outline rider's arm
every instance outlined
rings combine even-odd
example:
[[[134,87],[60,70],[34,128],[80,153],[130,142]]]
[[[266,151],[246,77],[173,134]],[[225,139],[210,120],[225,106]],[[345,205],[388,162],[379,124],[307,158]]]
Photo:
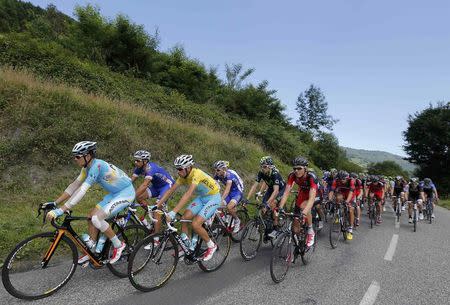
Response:
[[[172,211],[176,213],[180,211],[186,204],[193,194],[198,185],[193,183],[192,183],[187,190],[178,203],[173,209]]]
[[[280,208],[283,208],[287,201],[291,190],[292,189],[292,185],[288,183],[285,188],[285,189],[284,193],[280,202]]]
[[[169,189],[169,190],[166,191],[162,197],[158,202],[157,207],[160,209],[163,205],[170,197],[175,191],[178,187],[179,185],[178,183],[174,183]]]
[[[332,201],[334,195],[334,191],[330,190],[328,194],[328,200],[331,201]]]
[[[141,184],[136,191],[136,197],[140,196],[142,193],[146,192],[146,190],[148,187],[152,179],[152,177],[151,177],[144,179],[144,180]]]
[[[303,211],[304,216],[305,215],[308,215],[310,212],[314,204],[316,196],[317,191],[316,188],[310,188],[309,194],[309,198],[307,203]]]
[[[87,191],[91,186],[91,185],[85,182],[73,193],[73,194],[70,198],[64,205],[64,206],[60,208],[64,211],[68,210],[72,208],[83,198]]]
[[[227,181],[224,192],[223,191],[222,197],[222,201],[225,200],[225,199],[228,195],[231,189],[232,183],[234,181],[230,180],[227,180]]]
[[[250,199],[253,195],[255,192],[258,185],[262,183],[261,182],[257,182],[256,180],[252,186],[247,196],[247,200],[251,200]]]
[[[276,196],[277,197],[279,193],[279,185],[274,185],[273,187],[273,191],[271,195],[268,200],[268,203],[270,203],[275,200]]]
[[[55,203],[59,204],[65,201],[71,197],[80,187],[82,185],[83,179],[82,175],[80,175],[77,179],[72,182],[65,190],[55,201]]]

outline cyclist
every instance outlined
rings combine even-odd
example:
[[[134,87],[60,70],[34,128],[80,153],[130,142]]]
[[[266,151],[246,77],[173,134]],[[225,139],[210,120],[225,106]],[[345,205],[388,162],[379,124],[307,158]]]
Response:
[[[155,163],[150,161],[151,156],[150,152],[143,150],[139,150],[134,153],[134,163],[136,165],[131,178],[133,183],[139,176],[145,176],[143,181],[136,191],[136,198],[139,203],[147,206],[146,200],[150,198],[156,198],[156,203],[158,203],[159,199],[168,191],[175,181],[166,170]],[[161,225],[161,214],[156,212],[155,217],[156,221],[155,226],[155,233],[159,233]],[[159,242],[159,237],[155,237],[154,242],[156,246]],[[145,249],[150,250],[152,245],[147,245]]]
[[[417,202],[419,213],[419,219],[423,221],[422,204],[422,200],[420,196],[420,187],[418,178],[411,178],[409,183],[408,186],[408,196],[407,194],[408,202],[408,207],[409,223],[413,223],[412,214],[413,206],[414,202]]]
[[[261,169],[258,173],[256,177],[255,182],[252,186],[247,196],[245,201],[248,202],[255,192],[258,186],[263,189],[265,183],[267,186],[267,190],[263,198],[262,203],[266,205],[266,209],[269,208],[274,211],[273,216],[274,230],[267,236],[270,238],[275,238],[278,233],[278,218],[276,212],[277,204],[281,199],[283,195],[285,187],[285,182],[282,177],[278,170],[275,166],[272,157],[266,156],[261,158],[260,163],[260,167]]]
[[[294,212],[296,215],[302,212],[308,226],[307,237],[306,243],[308,247],[311,247],[314,243],[315,234],[312,225],[312,219],[311,210],[315,202],[318,189],[318,180],[315,174],[307,170],[308,162],[304,157],[299,156],[293,160],[293,171],[289,175],[287,184],[280,202],[280,209],[282,210],[286,203],[294,183],[298,185],[298,190]],[[293,230],[296,234],[300,233],[300,221],[298,218],[294,218],[293,226]]]
[[[207,249],[202,258],[205,261],[210,260],[217,249],[217,245],[210,239],[207,232],[202,226],[205,221],[212,217],[221,203],[220,188],[217,182],[207,174],[198,168],[193,167],[195,163],[193,159],[192,155],[180,155],[173,161],[179,176],[174,184],[170,188],[161,198],[157,205],[160,209],[180,185],[187,185],[188,189],[181,198],[173,210],[168,213],[169,217],[168,221],[175,218],[176,214],[186,205],[192,196],[196,196],[183,214],[182,219],[187,220],[193,219],[192,224],[192,229],[207,245]],[[182,222],[182,233],[180,236],[189,246],[188,227],[187,222]]]
[[[221,198],[223,204],[227,206],[228,211],[234,219],[234,224],[233,233],[238,233],[240,229],[240,220],[237,215],[236,211],[236,207],[240,202],[243,196],[244,185],[242,180],[238,174],[233,170],[228,168],[230,162],[221,160],[214,163],[215,174],[214,179],[221,182],[225,185],[225,189],[223,193]]]
[[[424,203],[426,202],[426,199],[431,198],[433,206],[433,212],[431,218],[435,218],[434,212],[434,208],[435,206],[433,200],[434,199],[439,200],[437,190],[435,186],[430,178],[425,178],[419,188],[421,197]],[[426,198],[425,197],[426,194]]]
[[[359,226],[359,223],[361,215],[361,211],[360,204],[362,196],[362,191],[363,187],[362,182],[358,177],[359,176],[355,173],[351,173],[350,176],[355,182],[355,193],[356,209],[355,226]]]
[[[96,158],[96,142],[87,141],[83,141],[78,143],[73,147],[72,152],[75,162],[82,168],[80,173],[76,180],[69,185],[66,189],[55,201],[56,205],[65,201],[63,206],[48,213],[47,218],[49,220],[61,216],[64,212],[73,208],[83,197],[91,186],[95,183],[100,184],[105,190],[109,192],[97,206],[89,212],[88,228],[90,239],[87,243],[95,246],[99,230],[107,236],[111,241],[114,247],[113,253],[109,263],[113,264],[120,258],[121,254],[125,247],[125,243],[121,242],[106,220],[129,206],[135,197],[135,191],[130,179],[122,170],[111,164]],[[85,255],[79,258],[78,263],[81,264],[89,260],[89,256]]]
[[[370,180],[367,183],[369,202],[373,202],[374,199],[378,201],[378,203],[376,207],[377,217],[376,223],[378,224],[382,223],[382,218],[381,216],[383,211],[382,207],[383,197],[384,199],[385,187],[384,182],[380,180],[381,179],[377,176],[372,176]]]
[[[405,210],[403,206],[403,205],[405,198],[404,199],[405,194],[404,191],[406,186],[406,182],[403,178],[402,176],[397,176],[394,181],[393,194],[396,198],[397,199],[393,201],[393,207],[395,211],[396,209],[396,205],[398,201],[398,198],[400,198],[400,201],[402,206],[401,211]]]
[[[347,230],[347,239],[352,241],[353,237],[354,211],[355,203],[355,183],[354,179],[350,178],[348,173],[344,170],[340,170],[337,175],[336,179],[334,179],[331,189],[329,193],[329,201],[333,200],[334,196],[336,197],[336,202],[339,204],[344,201],[347,205],[349,209],[350,219],[350,224]]]

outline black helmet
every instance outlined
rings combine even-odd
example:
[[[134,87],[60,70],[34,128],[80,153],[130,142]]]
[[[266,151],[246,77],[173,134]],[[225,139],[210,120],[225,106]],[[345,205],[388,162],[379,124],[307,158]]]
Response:
[[[356,173],[352,172],[351,174],[350,172],[350,177],[356,179],[358,178],[358,175]]]
[[[345,170],[340,170],[337,175],[337,178],[341,180],[347,179],[349,176],[348,172],[344,171]]]
[[[260,165],[267,165],[272,166],[274,165],[273,160],[271,156],[265,156],[263,157],[262,157],[260,161]]]
[[[305,157],[299,156],[295,158],[292,162],[293,166],[304,166],[304,167],[308,166],[309,163],[308,163],[307,159],[303,158]]]

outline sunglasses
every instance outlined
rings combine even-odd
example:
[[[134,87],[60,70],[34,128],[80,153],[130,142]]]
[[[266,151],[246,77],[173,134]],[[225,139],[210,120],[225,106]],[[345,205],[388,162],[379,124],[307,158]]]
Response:
[[[185,169],[183,168],[176,168],[177,171],[183,171]]]
[[[78,160],[79,159],[83,158],[85,156],[81,155],[75,155],[74,158]]]
[[[265,165],[261,166],[261,168],[269,168],[269,166],[268,165]]]
[[[306,168],[304,167],[294,167],[293,170],[296,171],[304,170]]]
[[[139,159],[135,159],[134,161],[135,163],[137,162],[141,162],[143,161]]]

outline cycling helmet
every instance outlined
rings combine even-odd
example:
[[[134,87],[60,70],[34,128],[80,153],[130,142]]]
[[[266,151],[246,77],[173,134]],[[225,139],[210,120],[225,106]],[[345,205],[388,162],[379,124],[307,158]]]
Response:
[[[340,170],[337,175],[337,178],[341,180],[347,179],[349,176],[348,172],[344,171],[345,170]]]
[[[304,167],[308,166],[308,160],[303,157],[299,156],[295,158],[292,162],[293,166],[304,166]]]
[[[325,179],[329,177],[330,176],[330,172],[328,171],[324,171],[323,174],[323,179]]]
[[[190,166],[194,165],[195,161],[194,163],[193,156],[191,155],[179,155],[174,161],[174,166],[177,168],[186,168]]]
[[[398,181],[403,179],[402,176],[396,176],[395,180],[396,179]]]
[[[96,151],[96,142],[87,141],[83,141],[76,144],[75,145],[72,150],[72,154],[75,155],[86,155],[92,152],[94,155]]]
[[[411,177],[413,178],[410,178],[410,182],[416,183],[420,180],[419,179],[415,177]]]
[[[351,174],[350,172],[350,177],[356,179],[358,178],[358,175],[356,173],[352,172]]]
[[[429,185],[433,182],[432,181],[430,178],[426,178],[422,181],[424,181],[424,184],[428,186]]]
[[[213,166],[216,169],[228,168],[229,166],[229,161],[228,161],[218,160],[220,161],[216,161]]]
[[[135,159],[144,160],[150,160],[151,156],[151,153],[147,151],[143,150],[139,150],[134,153],[134,157]]]
[[[371,177],[371,181],[374,182],[379,182],[380,181],[380,177],[376,175],[374,175]]]
[[[336,175],[338,172],[336,168],[332,168],[331,167],[330,172],[332,176],[336,176]]]
[[[267,165],[272,166],[274,165],[273,160],[271,156],[265,156],[263,157],[262,157],[260,161],[260,165]]]

